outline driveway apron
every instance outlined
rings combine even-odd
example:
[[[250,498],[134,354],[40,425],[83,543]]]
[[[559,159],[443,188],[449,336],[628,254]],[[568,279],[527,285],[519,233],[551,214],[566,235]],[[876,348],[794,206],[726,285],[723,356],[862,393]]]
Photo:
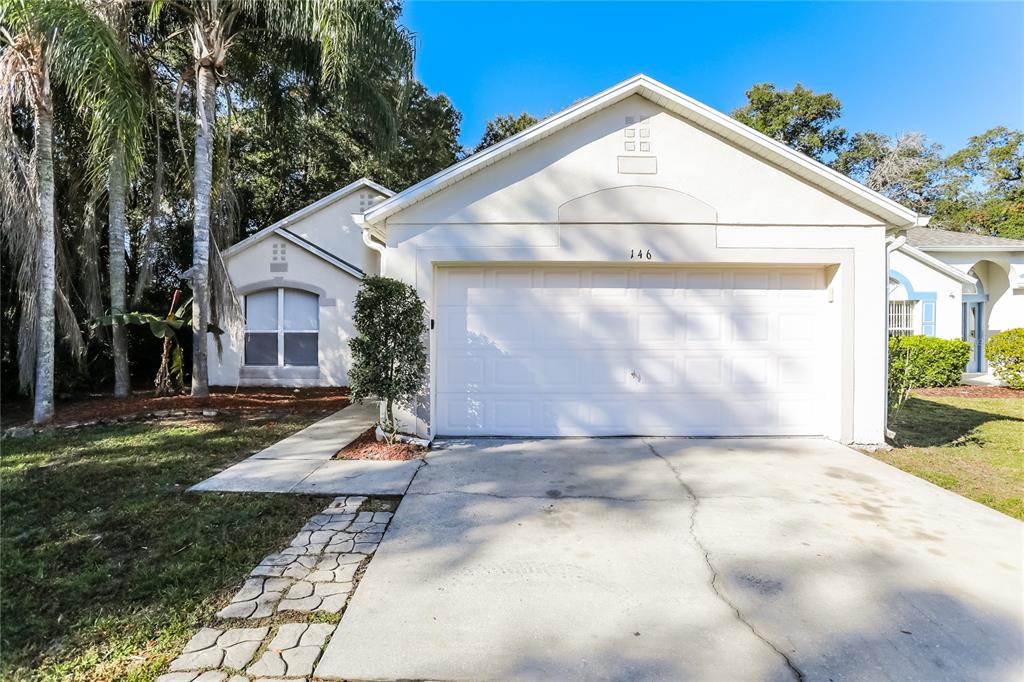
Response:
[[[328,679],[536,680],[545,679],[674,680],[683,679],[799,680],[804,679],[1017,679],[1022,667],[1022,524],[831,442],[808,439],[632,439],[487,440],[448,441],[417,474],[315,674]]]

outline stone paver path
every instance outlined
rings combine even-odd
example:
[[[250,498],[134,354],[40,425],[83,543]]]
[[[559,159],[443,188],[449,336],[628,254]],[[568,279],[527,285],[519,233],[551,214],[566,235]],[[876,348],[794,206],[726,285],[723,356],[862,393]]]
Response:
[[[336,627],[336,623],[310,622],[319,613],[340,614],[355,588],[356,574],[377,548],[393,513],[385,511],[360,511],[367,501],[365,496],[338,497],[305,524],[287,548],[266,557],[257,565],[228,605],[216,614],[220,620],[241,622],[241,627],[205,627],[195,634],[156,682],[269,682],[273,680],[304,681],[310,676],[326,644]],[[272,617],[275,623],[261,626],[258,620]],[[252,622],[259,627],[243,627],[246,621]]]

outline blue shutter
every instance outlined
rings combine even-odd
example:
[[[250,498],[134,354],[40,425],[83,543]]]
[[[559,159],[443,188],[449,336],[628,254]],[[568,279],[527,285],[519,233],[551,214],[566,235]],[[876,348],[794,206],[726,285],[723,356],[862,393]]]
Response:
[[[926,336],[935,336],[935,301],[922,300],[922,334]]]

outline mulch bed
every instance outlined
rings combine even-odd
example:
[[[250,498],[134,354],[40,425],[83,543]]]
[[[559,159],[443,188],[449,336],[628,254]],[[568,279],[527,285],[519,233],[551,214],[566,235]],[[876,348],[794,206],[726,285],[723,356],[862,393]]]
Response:
[[[173,411],[203,409],[238,415],[272,412],[327,412],[339,410],[349,403],[347,388],[313,387],[296,389],[259,387],[212,387],[208,399],[194,399],[187,395],[155,397],[152,391],[139,391],[124,399],[114,399],[110,394],[93,394],[56,402],[54,425],[73,424],[166,410]],[[32,416],[31,403],[3,404],[3,427],[29,423]]]
[[[945,397],[980,398],[1013,398],[1024,399],[1024,391],[998,386],[964,386],[960,386],[914,389],[913,394],[922,396]]]
[[[364,432],[335,455],[333,459],[354,460],[379,460],[400,461],[422,459],[426,453],[426,449],[405,443],[397,443],[390,445],[385,442],[376,441],[375,431],[376,425]]]

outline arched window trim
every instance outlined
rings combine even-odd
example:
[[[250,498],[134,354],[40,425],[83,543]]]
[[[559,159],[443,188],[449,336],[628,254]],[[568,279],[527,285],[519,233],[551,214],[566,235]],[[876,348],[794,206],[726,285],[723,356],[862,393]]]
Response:
[[[915,291],[908,278],[898,271],[890,269],[889,274],[890,281],[894,280],[903,286],[907,294],[907,301],[919,301],[921,305],[921,333],[926,336],[935,336],[936,322],[936,306],[937,296],[936,292],[921,292]],[[890,301],[890,320],[894,311]]]
[[[243,307],[245,314],[244,326],[245,326],[242,367],[319,367],[319,316],[320,294],[303,288],[287,286],[275,286],[258,289],[247,287]],[[289,328],[286,323],[286,293],[289,289],[317,297],[314,309],[316,313],[315,328]],[[270,291],[276,291],[276,325],[272,328],[255,328],[250,325],[248,309],[249,296]],[[266,362],[260,363],[251,361],[250,355],[255,353],[250,345],[259,335],[265,342],[267,335],[276,335],[276,363],[272,364]],[[289,342],[297,342],[302,336],[308,345],[310,335],[313,335],[313,362],[289,362],[287,357]],[[299,346],[294,346],[297,352],[301,350]]]

